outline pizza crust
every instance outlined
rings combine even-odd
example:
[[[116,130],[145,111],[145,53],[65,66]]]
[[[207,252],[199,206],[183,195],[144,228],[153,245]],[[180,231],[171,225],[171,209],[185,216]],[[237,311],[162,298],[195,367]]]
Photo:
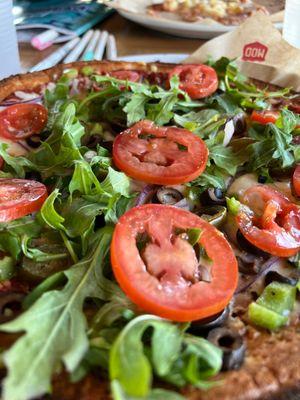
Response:
[[[88,62],[80,61],[67,64],[60,64],[52,68],[37,72],[15,75],[0,81],[0,102],[5,99],[16,91],[24,91],[28,90],[33,91],[41,86],[46,85],[51,82],[56,82],[65,70],[72,69],[76,69],[79,73],[83,67],[92,67],[96,73],[104,74],[112,71],[123,70],[135,70],[149,72],[157,72],[166,73],[169,69],[174,67],[176,64],[160,63],[127,62],[119,61],[92,61]]]
[[[300,328],[298,320],[295,325],[283,329],[277,333],[269,334],[265,331],[259,331],[250,326],[246,335],[247,347],[247,353],[245,361],[240,370],[221,373],[215,379],[221,381],[219,385],[207,391],[203,391],[190,387],[183,390],[182,394],[189,400],[300,400]],[[61,76],[64,71],[71,68],[79,71],[86,66],[93,67],[96,73],[105,73],[122,69],[166,73],[175,64],[149,63],[139,63],[100,61],[76,62],[57,66],[43,71],[12,76],[0,82],[0,102],[18,90],[31,90],[55,81]],[[100,375],[91,374],[79,383],[70,383],[67,374],[63,373],[53,379],[53,390],[50,398],[54,400],[111,400],[108,381]],[[0,346],[6,347],[13,337],[0,332]]]

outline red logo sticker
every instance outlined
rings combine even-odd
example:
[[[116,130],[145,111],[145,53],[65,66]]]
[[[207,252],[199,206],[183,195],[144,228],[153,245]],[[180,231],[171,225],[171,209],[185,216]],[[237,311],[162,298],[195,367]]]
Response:
[[[265,59],[266,55],[268,51],[268,47],[264,45],[259,42],[254,42],[248,44],[244,46],[242,60],[249,61],[263,62]]]

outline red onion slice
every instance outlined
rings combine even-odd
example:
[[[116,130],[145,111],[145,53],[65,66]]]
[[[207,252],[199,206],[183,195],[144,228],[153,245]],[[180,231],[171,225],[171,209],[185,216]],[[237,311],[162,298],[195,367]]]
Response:
[[[248,280],[243,285],[239,285],[235,293],[236,295],[246,291],[248,289],[259,279],[266,275],[267,273],[280,259],[279,257],[271,257],[262,265],[260,271],[256,275],[252,277]]]
[[[147,186],[146,184],[138,196],[136,200],[136,204],[134,205],[138,206],[143,205],[151,201],[156,192],[158,188],[158,186],[156,185],[148,184]]]

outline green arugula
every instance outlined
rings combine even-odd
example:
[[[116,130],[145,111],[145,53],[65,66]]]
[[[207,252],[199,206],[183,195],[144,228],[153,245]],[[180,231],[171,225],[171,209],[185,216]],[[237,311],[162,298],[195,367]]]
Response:
[[[62,361],[68,371],[74,371],[88,349],[87,323],[82,310],[84,300],[88,297],[106,299],[107,288],[102,290],[103,282],[101,282],[101,269],[105,258],[108,253],[112,229],[107,227],[101,230],[94,236],[89,253],[86,257],[64,273],[68,281],[63,289],[46,292],[26,311],[19,317],[11,322],[1,325],[0,330],[7,332],[25,332],[9,350],[4,353],[3,360],[9,371],[8,377],[4,381],[3,390],[5,399],[16,400],[24,400],[42,395],[49,392],[52,373],[58,370]],[[23,354],[20,360],[19,354]]]
[[[252,127],[249,131],[249,136],[255,141],[247,147],[248,148],[250,159],[247,165],[247,170],[256,171],[264,176],[269,169],[285,169],[291,167],[298,161],[297,156],[297,148],[300,146],[293,144],[293,134],[299,119],[294,113],[286,109],[283,109],[276,124],[269,124],[266,126],[259,126],[256,128]]]
[[[209,377],[213,376],[220,370],[222,363],[222,351],[203,338],[193,337],[183,332],[179,327],[153,315],[142,315],[130,321],[117,337],[110,351],[109,371],[111,380],[119,383],[126,394],[130,396],[147,398],[151,392],[152,375],[153,370],[158,377],[179,386],[183,386],[190,382],[199,387],[206,388],[213,384],[206,381]],[[142,339],[151,327],[151,344],[148,349]]]

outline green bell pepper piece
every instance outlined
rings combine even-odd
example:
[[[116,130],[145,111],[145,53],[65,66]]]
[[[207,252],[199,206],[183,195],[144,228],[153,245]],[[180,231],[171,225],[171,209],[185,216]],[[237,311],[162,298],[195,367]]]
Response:
[[[278,329],[282,326],[286,324],[288,320],[288,316],[283,316],[263,306],[256,303],[257,302],[252,302],[248,309],[248,315],[251,322],[256,325],[273,331]]]
[[[289,315],[290,311],[293,309],[296,297],[296,287],[286,284],[277,282],[273,282],[267,286],[264,290],[260,297],[257,299],[256,303],[273,311],[281,315],[285,316]]]

